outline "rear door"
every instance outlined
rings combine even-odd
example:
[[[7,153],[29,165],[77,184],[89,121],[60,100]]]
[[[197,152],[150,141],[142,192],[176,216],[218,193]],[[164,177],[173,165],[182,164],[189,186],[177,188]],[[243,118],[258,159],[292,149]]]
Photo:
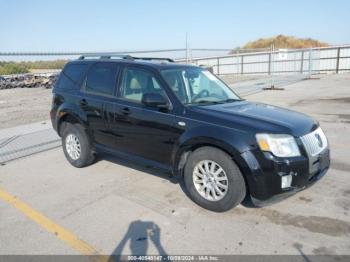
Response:
[[[53,125],[56,130],[59,118],[57,115],[59,108],[63,103],[72,104],[76,104],[76,99],[80,97],[80,91],[81,87],[86,75],[87,70],[89,65],[87,63],[75,62],[71,62],[66,65],[60,75],[53,88],[53,98],[52,103],[51,112],[50,112]]]
[[[83,95],[78,104],[85,113],[87,117],[87,121],[96,143],[111,147],[114,147],[114,137],[110,132],[107,114],[107,109],[110,109],[114,107],[116,87],[118,77],[119,67],[117,63],[111,62],[97,62],[91,66],[87,74],[83,88]]]

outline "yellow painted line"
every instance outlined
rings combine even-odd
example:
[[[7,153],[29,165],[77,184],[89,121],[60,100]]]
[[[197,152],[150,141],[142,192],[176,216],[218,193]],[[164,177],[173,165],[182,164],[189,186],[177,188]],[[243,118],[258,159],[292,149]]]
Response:
[[[77,251],[84,255],[97,255],[99,254],[94,248],[84,241],[80,239],[75,235],[71,232],[60,226],[51,220],[32,208],[28,205],[23,202],[16,197],[4,191],[0,187],[0,198],[14,207],[20,211],[29,218],[48,231],[52,233],[58,238],[70,246]]]

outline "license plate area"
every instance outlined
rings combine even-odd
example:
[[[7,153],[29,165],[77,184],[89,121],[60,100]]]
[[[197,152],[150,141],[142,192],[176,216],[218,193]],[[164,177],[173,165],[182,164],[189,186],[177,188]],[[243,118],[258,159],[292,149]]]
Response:
[[[315,159],[311,159],[310,162],[310,167],[309,180],[311,179],[320,172],[329,167],[330,163],[330,158],[329,149],[326,149],[318,155],[313,158]]]
[[[318,163],[319,161],[319,170],[321,171],[328,167],[330,164],[329,150],[325,150],[325,152],[322,152],[319,156]]]

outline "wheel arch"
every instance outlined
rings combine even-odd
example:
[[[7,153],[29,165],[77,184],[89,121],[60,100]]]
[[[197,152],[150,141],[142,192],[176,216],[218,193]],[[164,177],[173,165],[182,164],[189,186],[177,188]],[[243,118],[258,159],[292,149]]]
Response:
[[[180,146],[176,152],[174,159],[174,165],[173,167],[175,171],[174,173],[178,176],[182,176],[182,170],[190,154],[197,149],[203,147],[213,147],[221,150],[230,156],[236,163],[240,168],[240,163],[242,159],[239,150],[230,144],[226,142],[219,139],[208,137],[199,137],[188,140]]]
[[[75,113],[75,111],[71,110],[67,108],[68,109],[63,109],[59,111],[58,116],[59,116],[57,122],[57,132],[59,136],[62,136],[62,131],[65,123],[79,124],[82,125],[86,130],[88,127],[87,122],[83,120],[81,116]]]
[[[204,146],[210,146],[215,147],[225,152],[235,160],[239,166],[242,158],[241,153],[249,149],[250,139],[250,134],[242,130],[215,125],[212,125],[207,123],[203,124],[201,123],[186,130],[179,138],[173,151],[172,158],[173,170],[177,171],[183,167],[185,162],[184,158],[188,157],[188,153],[192,152],[198,148]],[[179,175],[178,171],[173,174]]]
[[[189,141],[178,149],[175,160],[173,170],[175,176],[183,179],[183,175],[184,168],[188,158],[192,152],[199,148],[204,147],[211,147],[216,148],[224,152],[230,156],[232,160],[238,167],[243,177],[246,186],[247,194],[250,194],[250,183],[249,183],[246,164],[239,151],[239,150],[231,145],[223,141],[217,140],[219,139],[207,138],[204,137],[199,140],[198,137],[195,142],[191,143]]]

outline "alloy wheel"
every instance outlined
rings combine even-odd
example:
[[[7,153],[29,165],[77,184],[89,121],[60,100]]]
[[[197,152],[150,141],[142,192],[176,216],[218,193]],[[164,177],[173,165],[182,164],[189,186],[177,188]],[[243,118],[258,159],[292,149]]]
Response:
[[[202,160],[194,166],[193,175],[193,182],[197,191],[201,196],[207,200],[212,201],[218,201],[225,197],[227,193],[228,187],[228,179],[225,171],[219,164],[214,161],[210,160]]]

